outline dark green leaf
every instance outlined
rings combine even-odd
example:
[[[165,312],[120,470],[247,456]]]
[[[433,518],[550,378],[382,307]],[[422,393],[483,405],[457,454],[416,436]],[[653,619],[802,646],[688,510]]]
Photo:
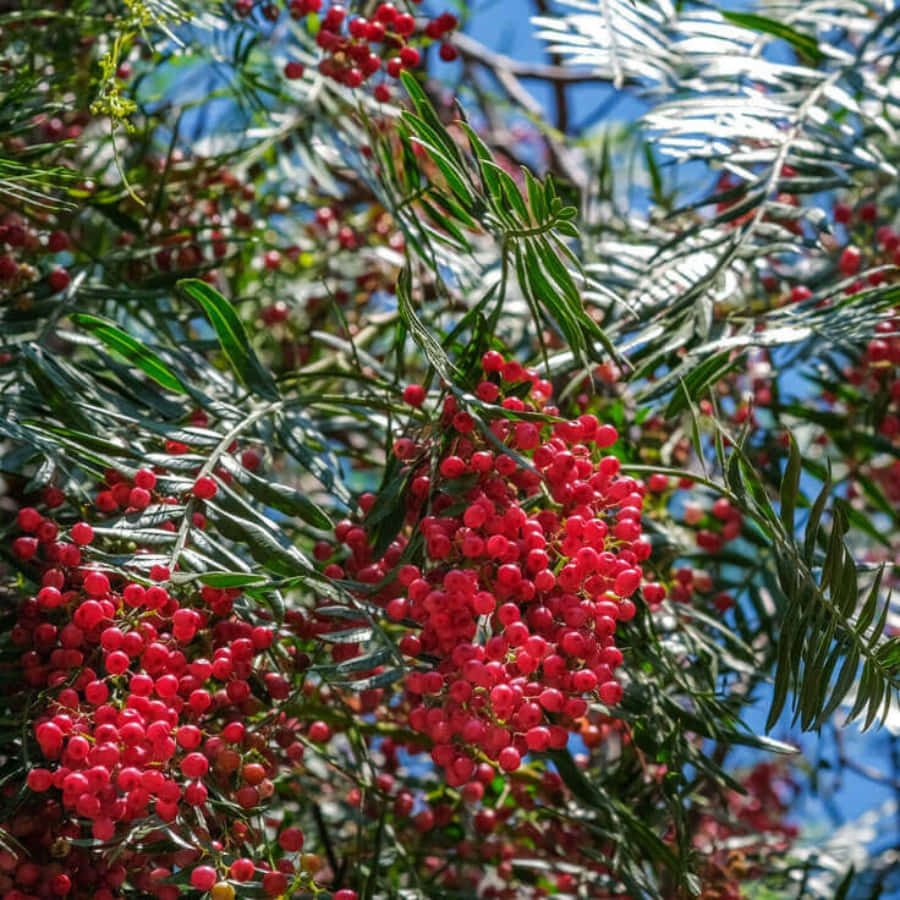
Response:
[[[180,393],[187,393],[179,378],[163,361],[159,356],[132,337],[113,323],[100,317],[76,312],[71,317],[75,323],[95,334],[101,341],[128,361],[139,368],[160,385],[168,390]]]
[[[734,24],[754,31],[773,35],[785,41],[801,54],[813,62],[818,64],[824,58],[815,38],[810,35],[798,31],[787,24],[753,13],[722,10],[721,14],[725,20]]]
[[[278,400],[279,393],[271,374],[265,370],[251,347],[243,326],[229,301],[207,283],[197,279],[184,279],[178,282],[179,289],[203,309],[216,333],[220,344],[235,372],[248,389],[269,400]]]

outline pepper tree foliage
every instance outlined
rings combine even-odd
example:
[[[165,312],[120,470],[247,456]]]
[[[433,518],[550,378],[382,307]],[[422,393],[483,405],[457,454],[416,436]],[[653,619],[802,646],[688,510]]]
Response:
[[[848,717],[867,729],[892,718],[900,650],[891,632],[890,587],[897,582],[900,420],[896,205],[900,16],[889,2],[761,3],[742,13],[686,3],[585,0],[534,4],[550,63],[517,62],[465,35],[467,8],[294,1],[2,4],[0,119],[0,428],[4,485],[0,890],[5,898],[60,896],[606,897],[877,896],[890,883],[890,855],[863,857],[862,872],[806,845],[787,811],[804,772],[791,747],[744,723],[765,703],[769,730],[786,717],[803,730],[837,735]],[[594,82],[639,99],[647,112],[631,130],[573,133],[573,86]],[[525,85],[536,78],[554,85],[556,123],[548,121]]]

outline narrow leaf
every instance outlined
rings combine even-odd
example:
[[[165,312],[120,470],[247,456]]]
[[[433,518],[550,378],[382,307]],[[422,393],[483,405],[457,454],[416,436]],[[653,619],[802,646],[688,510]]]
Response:
[[[235,372],[246,387],[260,396],[270,400],[277,400],[280,394],[270,373],[266,371],[251,347],[242,323],[228,300],[208,284],[198,279],[184,279],[178,282],[179,289],[203,309],[216,333],[220,344]]]

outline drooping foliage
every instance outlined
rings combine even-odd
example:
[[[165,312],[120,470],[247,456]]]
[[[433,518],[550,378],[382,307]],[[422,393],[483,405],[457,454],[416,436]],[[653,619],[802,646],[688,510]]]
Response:
[[[794,797],[820,792],[832,740],[839,768],[891,788],[897,777],[852,757],[845,735],[895,724],[900,655],[891,605],[900,545],[900,358],[896,181],[899,16],[889,3],[761,4],[738,12],[702,4],[581,0],[534,4],[533,32],[547,44],[548,61],[514,60],[481,44],[468,10],[391,3],[113,1],[0,4],[0,468],[3,480],[0,895],[11,900],[35,897],[475,897],[888,896],[897,877],[891,853],[850,831],[826,846],[790,812]],[[597,92],[608,111],[624,96],[646,111],[629,127],[573,128],[569,113]],[[818,736],[818,761],[780,739],[788,725]],[[526,88],[535,79],[554,86],[555,125]]]

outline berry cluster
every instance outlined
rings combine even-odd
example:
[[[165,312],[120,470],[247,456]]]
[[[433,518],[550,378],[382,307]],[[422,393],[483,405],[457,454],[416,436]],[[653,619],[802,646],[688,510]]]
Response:
[[[717,553],[724,545],[740,536],[742,527],[742,517],[740,511],[732,505],[728,499],[721,497],[713,502],[708,513],[698,500],[688,500],[683,506],[683,520],[686,525],[698,527],[695,539],[698,546],[707,553]]]
[[[740,885],[761,872],[760,862],[768,855],[783,852],[797,835],[799,829],[786,819],[797,785],[792,781],[786,766],[768,762],[760,762],[738,779],[743,792],[729,791],[724,798],[714,798],[717,806],[720,802],[727,809],[724,817],[706,813],[700,816],[694,830],[693,839],[703,863],[703,889],[699,900],[739,900],[746,895]]]
[[[0,303],[13,303],[21,308],[32,303],[39,294],[59,294],[69,286],[71,279],[70,273],[62,262],[70,248],[71,242],[67,230],[27,220],[16,212],[6,211],[0,206]]]
[[[858,357],[844,369],[844,382],[840,390],[823,392],[821,399],[827,408],[844,416],[861,428],[873,427],[879,438],[895,445],[900,441],[900,348],[898,307],[894,306],[877,324],[874,336],[866,343]],[[833,247],[838,274],[844,278],[856,278],[845,290],[849,294],[897,280],[896,272],[884,267],[900,265],[900,234],[893,224],[884,221],[882,212],[874,201],[868,200],[855,205],[844,202],[835,203],[833,212],[836,230],[843,233],[843,242]],[[877,483],[890,503],[900,502],[900,463],[888,457],[877,455],[852,461],[861,474]],[[791,300],[805,300],[813,296],[807,287],[799,284],[791,293]],[[828,443],[828,434],[822,434],[821,443]]]
[[[393,3],[379,3],[370,20],[360,16],[348,16],[345,7],[336,4],[331,6],[324,15],[315,41],[328,54],[319,64],[320,73],[348,87],[357,88],[383,69],[389,78],[398,79],[402,70],[417,67],[421,61],[421,51],[415,44],[425,39],[443,41],[439,52],[442,60],[451,62],[457,55],[455,48],[444,40],[458,25],[456,17],[449,13],[445,13],[426,23],[418,35],[420,25],[412,14],[399,11]],[[318,0],[293,0],[291,5],[292,15],[310,11],[309,6],[319,6]],[[384,102],[391,98],[390,86],[383,81],[374,88],[375,99]]]
[[[474,419],[450,397],[444,402],[439,432],[427,438],[400,437],[393,446],[408,483],[407,528],[378,560],[373,559],[367,523],[340,522],[335,535],[348,553],[342,564],[331,563],[325,572],[378,586],[377,596],[391,620],[411,625],[399,644],[405,654],[422,662],[405,680],[408,724],[431,740],[433,761],[444,768],[448,784],[460,786],[472,780],[480,757],[509,772],[518,769],[525,754],[564,746],[592,696],[613,707],[623,694],[615,672],[624,657],[614,643],[617,623],[631,619],[651,544],[641,536],[645,485],[621,474],[617,458],[601,452],[616,443],[617,431],[588,414],[567,422],[555,419],[556,409],[549,404],[552,386],[533,372],[491,350],[483,358],[484,378],[475,390],[480,402],[498,411],[488,421],[492,439],[479,432]],[[411,385],[404,396],[413,407],[425,402],[424,389]],[[422,565],[401,562],[414,548],[424,556]],[[375,497],[368,497],[362,507],[370,510]],[[477,777],[469,789],[479,792]]]
[[[290,679],[271,663],[280,632],[266,612],[251,612],[239,603],[240,589],[176,586],[151,548],[176,527],[165,515],[178,498],[160,492],[161,473],[142,468],[131,481],[112,471],[96,497],[94,524],[75,516],[58,490],[49,488],[44,497],[46,512],[29,506],[19,510],[13,553],[40,588],[21,602],[10,637],[16,686],[5,701],[30,719],[26,809],[3,826],[29,851],[30,859],[7,853],[0,861],[0,892],[8,898],[91,895],[109,900],[130,889],[168,900],[180,894],[172,872],[189,871],[190,884],[220,900],[235,896],[231,882],[261,881],[264,896],[278,896],[303,879],[301,830],[269,821],[280,855],[275,866],[251,852],[260,839],[256,817],[275,790],[275,777],[298,766],[305,750],[295,735],[300,726],[277,711],[292,690]],[[160,539],[137,551],[126,568],[108,565],[122,549],[110,516],[121,511],[147,515]],[[193,483],[194,503],[216,496],[216,480],[203,475]],[[247,448],[244,463],[258,466],[259,454]],[[203,514],[195,512],[194,527],[205,527]],[[117,846],[115,863],[110,862],[109,847]],[[252,730],[244,723],[259,718]],[[173,444],[170,453],[187,449]]]

